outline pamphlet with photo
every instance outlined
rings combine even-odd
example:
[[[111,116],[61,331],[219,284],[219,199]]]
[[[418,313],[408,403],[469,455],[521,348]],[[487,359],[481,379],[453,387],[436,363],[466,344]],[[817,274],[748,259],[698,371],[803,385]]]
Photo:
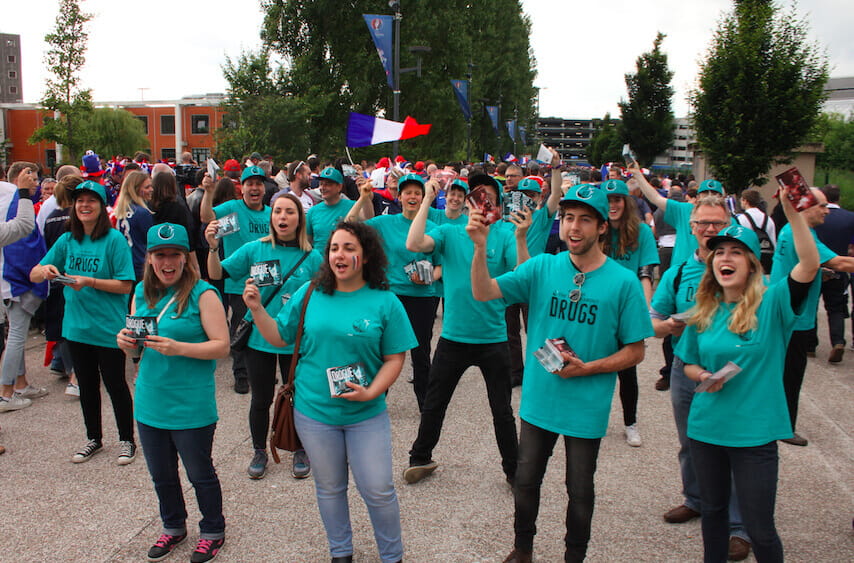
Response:
[[[797,167],[793,167],[775,177],[780,186],[784,188],[786,195],[791,202],[794,208],[799,212],[814,206],[818,204],[818,200],[812,192],[799,171]]]
[[[563,336],[558,338],[547,339],[542,347],[535,351],[534,355],[546,371],[553,373],[558,372],[565,367],[568,363],[562,356],[563,351],[574,357],[578,357]]]
[[[489,197],[489,193],[484,186],[479,186],[474,189],[466,196],[466,200],[470,208],[479,210],[483,214],[486,224],[490,225],[501,219],[502,209],[495,205]]]
[[[433,275],[433,264],[427,260],[414,260],[403,266],[405,274],[410,277],[414,272],[422,282],[429,285],[433,283],[434,280]]]
[[[271,260],[253,263],[250,268],[250,276],[257,287],[273,286],[282,284],[282,274],[279,260]]]
[[[504,194],[503,213],[503,219],[506,221],[510,221],[512,214],[521,212],[522,208],[527,208],[533,213],[537,207],[536,202],[522,191],[515,190]]]
[[[215,238],[221,238],[234,233],[240,230],[237,213],[230,213],[218,219],[219,225]]]
[[[369,382],[364,372],[364,367],[360,362],[343,366],[328,368],[327,375],[331,397],[339,397],[344,394],[352,392],[354,390],[347,386],[347,382],[351,382],[363,386],[367,386]]]

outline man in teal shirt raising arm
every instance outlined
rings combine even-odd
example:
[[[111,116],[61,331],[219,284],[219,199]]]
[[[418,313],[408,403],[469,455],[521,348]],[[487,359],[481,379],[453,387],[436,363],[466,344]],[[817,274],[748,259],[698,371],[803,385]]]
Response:
[[[566,457],[566,484],[570,500],[567,512],[565,562],[584,561],[589,540],[594,504],[594,476],[601,439],[606,433],[617,372],[640,363],[644,357],[644,338],[654,335],[638,276],[602,253],[601,239],[608,234],[609,203],[604,192],[591,185],[583,184],[571,188],[560,203],[560,235],[570,250],[556,255],[542,254],[520,265],[516,270],[492,279],[487,268],[486,230],[478,213],[474,212],[467,229],[475,247],[471,270],[473,295],[478,301],[503,300],[509,303],[524,302],[529,304],[529,336],[520,410],[521,428],[514,494],[515,501],[514,548],[504,563],[531,563],[541,487],[547,464],[559,434],[564,437]],[[563,368],[548,372],[533,355],[549,339],[563,338],[573,352],[561,351]]]

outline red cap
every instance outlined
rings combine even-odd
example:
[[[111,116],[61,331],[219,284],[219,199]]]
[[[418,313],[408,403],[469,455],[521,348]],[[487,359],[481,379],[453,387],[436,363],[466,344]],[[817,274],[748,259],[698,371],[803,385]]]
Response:
[[[419,171],[423,171],[425,167],[425,165],[423,161],[416,161],[416,162],[414,166],[414,170]]]
[[[397,155],[395,159],[396,164],[397,163],[400,163],[406,161],[406,159],[401,155]]]
[[[387,168],[390,166],[390,162],[389,158],[385,157],[383,157],[377,162],[377,167],[382,168]]]
[[[230,159],[225,162],[223,167],[224,171],[235,171],[239,172],[241,170],[240,165],[238,161],[234,159]]]

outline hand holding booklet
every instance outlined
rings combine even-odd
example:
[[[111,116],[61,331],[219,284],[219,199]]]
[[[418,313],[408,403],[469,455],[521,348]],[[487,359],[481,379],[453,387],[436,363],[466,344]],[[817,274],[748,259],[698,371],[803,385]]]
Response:
[[[552,339],[547,339],[542,347],[535,351],[534,355],[546,371],[553,373],[559,372],[569,363],[562,357],[562,352],[565,352],[576,358],[578,356],[569,345],[564,337]]]
[[[698,385],[695,389],[695,393],[705,392],[714,384],[722,380],[725,382],[729,380],[740,372],[741,368],[730,360],[726,365],[719,370],[715,372],[709,377]]]

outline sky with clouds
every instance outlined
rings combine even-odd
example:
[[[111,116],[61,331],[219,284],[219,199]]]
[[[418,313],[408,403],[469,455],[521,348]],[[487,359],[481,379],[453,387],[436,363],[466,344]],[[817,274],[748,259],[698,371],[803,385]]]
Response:
[[[663,45],[674,73],[674,112],[681,117],[690,111],[685,97],[695,84],[698,62],[704,57],[721,16],[733,6],[731,0],[602,0],[582,3],[563,0],[523,0],[522,5],[532,21],[531,43],[537,63],[541,115],[570,118],[600,117],[607,112],[618,114],[617,102],[626,95],[624,73],[633,71],[637,55],[650,49],[658,30],[667,35]],[[236,58],[242,50],[258,48],[262,13],[253,0],[192,2],[151,0],[142,4],[142,11],[129,3],[104,0],[84,0],[81,7],[95,16],[90,23],[87,62],[81,74],[82,84],[92,89],[95,101],[166,100],[204,93],[224,92],[227,85],[220,70],[226,56]],[[58,0],[35,0],[10,2],[2,10],[0,32],[21,34],[24,102],[35,102],[41,97],[46,73],[42,58],[47,47],[42,38],[51,31],[58,5]],[[796,10],[809,21],[812,37],[827,53],[833,77],[854,76],[854,43],[851,39],[854,17],[849,0],[800,0]]]

